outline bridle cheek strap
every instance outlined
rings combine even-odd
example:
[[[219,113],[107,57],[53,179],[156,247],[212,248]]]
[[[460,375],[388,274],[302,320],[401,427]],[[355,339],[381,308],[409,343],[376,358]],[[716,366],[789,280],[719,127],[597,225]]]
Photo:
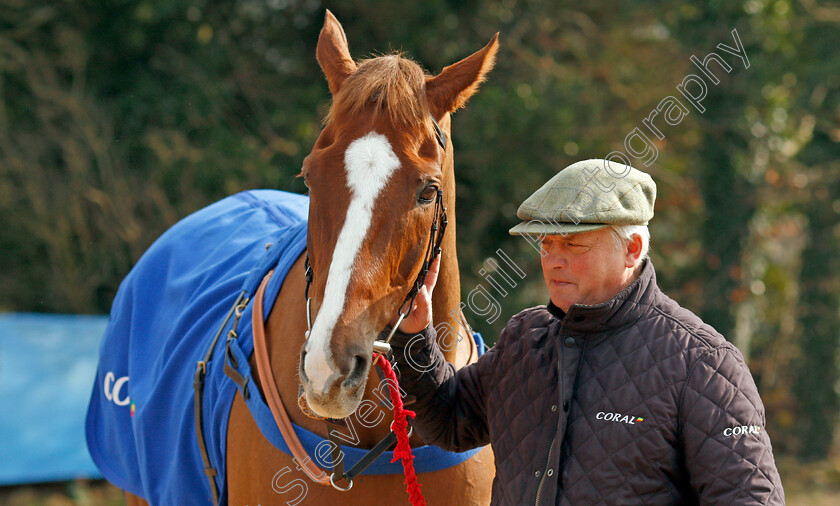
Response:
[[[313,481],[323,485],[330,485],[330,479],[308,456],[294,431],[290,420],[283,404],[275,383],[267,348],[263,315],[263,302],[266,286],[273,273],[273,269],[265,276],[258,289],[253,302],[252,317],[252,326],[254,345],[254,353],[259,379],[268,404],[277,425],[296,462]]]

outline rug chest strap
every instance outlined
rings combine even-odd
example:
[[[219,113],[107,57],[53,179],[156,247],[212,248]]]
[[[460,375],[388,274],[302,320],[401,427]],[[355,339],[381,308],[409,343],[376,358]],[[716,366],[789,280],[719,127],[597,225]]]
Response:
[[[245,291],[241,292],[236,301],[227,314],[222,324],[213,339],[203,359],[197,363],[194,379],[194,401],[195,427],[198,445],[204,465],[204,471],[209,481],[214,506],[219,505],[219,493],[215,478],[217,471],[212,465],[207,450],[203,427],[203,394],[207,364],[212,357],[217,342],[221,334],[228,323],[235,310],[240,306],[245,296]]]
[[[362,457],[353,467],[346,471],[343,461],[343,454],[340,441],[335,437],[333,431],[328,427],[327,432],[329,441],[332,443],[332,451],[333,473],[337,480],[342,478],[346,481],[351,482],[373,463],[375,460],[396,443],[397,439],[395,434],[391,432],[381,440]]]
[[[224,374],[232,380],[240,389],[245,400],[249,400],[250,396],[250,392],[248,387],[249,379],[240,373],[237,369],[239,366],[237,360],[230,347],[231,342],[229,340],[226,345],[225,354],[226,355],[223,370]]]
[[[202,402],[205,371],[204,364],[200,362],[196,370],[194,382],[195,398],[195,426],[199,449],[201,454],[204,465],[204,471],[209,479],[213,502],[214,506],[219,505],[219,495],[215,481],[216,470],[210,462],[209,456],[207,451],[203,429],[202,410],[203,407]]]
[[[327,425],[327,433],[328,439],[332,444],[332,457],[333,473],[335,477],[340,478],[345,477],[345,468],[343,458],[343,453],[341,450],[341,446],[339,441],[334,434],[332,429]]]

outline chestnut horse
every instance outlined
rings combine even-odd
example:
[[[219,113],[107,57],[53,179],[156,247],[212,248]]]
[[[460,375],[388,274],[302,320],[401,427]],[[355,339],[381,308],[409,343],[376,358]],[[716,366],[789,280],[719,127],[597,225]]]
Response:
[[[374,339],[397,314],[421,270],[435,213],[436,193],[441,189],[450,224],[443,239],[439,278],[433,294],[434,323],[456,331],[439,333],[446,360],[460,367],[477,359],[475,342],[457,337],[470,334],[460,310],[460,290],[454,221],[455,191],[452,143],[437,140],[435,122],[449,139],[450,114],[465,104],[492,67],[498,46],[496,35],[484,49],[448,67],[435,77],[425,75],[417,63],[395,54],[353,62],[343,29],[329,10],[317,46],[317,59],[325,74],[333,100],[324,128],[303,165],[301,175],[310,191],[307,252],[314,274],[310,288],[312,323],[307,340],[306,281],[303,255],[290,269],[265,324],[268,355],[278,392],[292,422],[326,439],[327,423],[305,415],[297,405],[300,391],[312,412],[325,418],[341,419],[352,415],[364,400],[383,412],[385,421],[369,428],[355,423],[358,448],[370,448],[388,434],[390,415],[372,393],[379,381],[371,364]],[[405,504],[408,500],[402,475],[358,475],[351,490],[345,492],[310,481],[292,457],[273,446],[260,432],[241,394],[237,393],[231,409],[226,448],[228,502],[232,504]],[[428,504],[488,504],[494,472],[493,455],[489,445],[461,464],[417,476]],[[145,504],[144,500],[126,493],[128,504]],[[420,447],[425,443],[414,435],[410,446]],[[366,412],[366,420],[377,419],[376,413]],[[278,475],[290,487],[279,487]]]

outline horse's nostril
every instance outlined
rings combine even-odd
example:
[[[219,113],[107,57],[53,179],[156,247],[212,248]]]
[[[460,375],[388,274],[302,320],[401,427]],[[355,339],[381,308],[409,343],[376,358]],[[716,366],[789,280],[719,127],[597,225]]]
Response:
[[[355,355],[353,358],[353,363],[349,374],[343,383],[344,388],[354,388],[359,386],[366,379],[369,364],[368,357],[361,355]]]

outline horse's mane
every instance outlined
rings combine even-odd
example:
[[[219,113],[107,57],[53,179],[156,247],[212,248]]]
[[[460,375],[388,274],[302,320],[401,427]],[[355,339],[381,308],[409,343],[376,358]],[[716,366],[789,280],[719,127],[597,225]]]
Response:
[[[387,114],[393,124],[401,127],[416,125],[431,131],[430,112],[425,93],[425,74],[417,63],[397,53],[370,58],[357,62],[357,69],[343,84],[334,99],[324,123],[328,123],[338,118],[358,114],[365,108],[373,106],[374,115]]]

